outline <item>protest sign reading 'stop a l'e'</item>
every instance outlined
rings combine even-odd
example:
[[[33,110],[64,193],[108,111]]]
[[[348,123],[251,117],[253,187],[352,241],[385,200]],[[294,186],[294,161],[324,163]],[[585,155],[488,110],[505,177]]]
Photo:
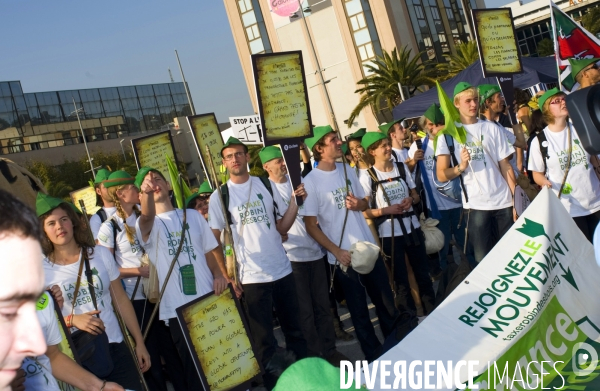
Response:
[[[530,206],[479,265],[430,316],[401,342],[373,363],[367,370],[374,371],[375,378],[366,382],[369,389],[384,389],[382,373],[374,367],[389,359],[393,368],[388,367],[387,384],[392,384],[396,380],[402,389],[426,389],[429,383],[443,390],[468,389],[491,390],[504,389],[501,383],[514,390],[550,388],[600,390],[600,366],[598,362],[600,347],[600,309],[596,299],[599,291],[600,269],[595,260],[593,246],[586,239],[553,192],[544,188]],[[469,367],[463,363],[471,363],[472,387],[467,386]],[[445,383],[443,375],[450,369],[451,384]],[[427,362],[434,364],[424,371]]]
[[[245,144],[250,145],[262,145],[263,143],[261,125],[261,120],[259,115],[251,115],[253,116],[233,117],[229,117],[232,133],[233,131],[233,136],[237,138]]]

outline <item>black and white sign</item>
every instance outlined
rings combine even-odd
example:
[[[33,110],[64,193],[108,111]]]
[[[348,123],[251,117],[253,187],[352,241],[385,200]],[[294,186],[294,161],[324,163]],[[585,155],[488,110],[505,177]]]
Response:
[[[235,137],[246,144],[254,144],[263,145],[260,116],[258,115],[251,115],[253,116],[233,117],[229,117],[232,132]]]

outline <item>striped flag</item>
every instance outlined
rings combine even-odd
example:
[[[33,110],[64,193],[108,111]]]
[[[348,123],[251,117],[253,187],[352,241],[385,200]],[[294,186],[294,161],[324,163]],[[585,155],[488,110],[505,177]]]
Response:
[[[569,93],[577,89],[579,85],[574,79],[571,73],[571,67],[568,61],[569,58],[580,59],[600,57],[600,40],[574,21],[574,20],[562,11],[554,2],[550,1],[552,13],[553,29],[553,33],[557,64],[560,76],[561,86],[564,92]]]

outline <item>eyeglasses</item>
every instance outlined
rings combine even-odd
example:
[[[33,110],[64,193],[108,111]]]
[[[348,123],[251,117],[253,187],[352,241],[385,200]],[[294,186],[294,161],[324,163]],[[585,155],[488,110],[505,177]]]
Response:
[[[551,104],[560,104],[564,102],[565,102],[565,98],[563,97],[559,98],[557,98],[554,100],[549,103]]]
[[[224,156],[223,159],[225,161],[229,161],[233,159],[234,157],[236,158],[240,158],[245,155],[245,152],[237,152]]]

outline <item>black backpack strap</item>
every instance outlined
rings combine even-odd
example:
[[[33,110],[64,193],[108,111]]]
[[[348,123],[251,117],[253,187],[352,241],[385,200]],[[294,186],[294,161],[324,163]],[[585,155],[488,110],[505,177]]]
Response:
[[[274,200],[273,191],[272,187],[271,182],[268,177],[262,176],[257,177],[260,179],[263,184],[267,189],[271,196],[273,201],[274,224],[276,224],[277,218],[278,215],[282,217],[284,217],[279,214],[279,210],[277,205]],[[293,193],[292,196],[290,197],[293,197]],[[290,201],[291,203],[291,198]]]
[[[88,287],[92,300],[95,310],[98,310],[96,296],[95,292],[95,288],[93,284],[93,274],[90,266],[89,257],[86,247],[81,251],[85,252],[82,255],[85,265],[85,273],[88,283]],[[99,318],[99,314],[95,315]]]
[[[121,230],[114,218],[111,218],[109,222],[112,228],[113,234],[113,254],[116,261],[117,236],[117,232],[119,231],[120,232]]]
[[[396,152],[395,152],[392,148],[391,153],[394,157],[395,161],[398,162],[398,157]]]
[[[101,207],[96,213],[96,215],[98,215],[102,223],[107,220],[107,215],[104,209],[104,208]]]
[[[445,139],[450,153],[452,163],[452,167],[458,166],[459,164],[457,159],[454,153],[455,149],[454,144],[454,140],[451,136],[444,134]],[[462,174],[459,174],[459,179],[462,191],[465,198],[465,200],[468,204],[468,197],[465,186],[464,185]]]
[[[543,158],[544,166],[544,175],[546,175],[547,171],[547,159],[549,159],[548,150],[548,146],[547,139],[543,130],[537,133],[537,137],[539,144],[541,153]]]
[[[221,201],[225,211],[227,219],[227,224],[231,225],[233,224],[231,214],[228,208],[229,204],[229,195],[227,183],[226,183],[220,186],[220,188],[222,197]]]

